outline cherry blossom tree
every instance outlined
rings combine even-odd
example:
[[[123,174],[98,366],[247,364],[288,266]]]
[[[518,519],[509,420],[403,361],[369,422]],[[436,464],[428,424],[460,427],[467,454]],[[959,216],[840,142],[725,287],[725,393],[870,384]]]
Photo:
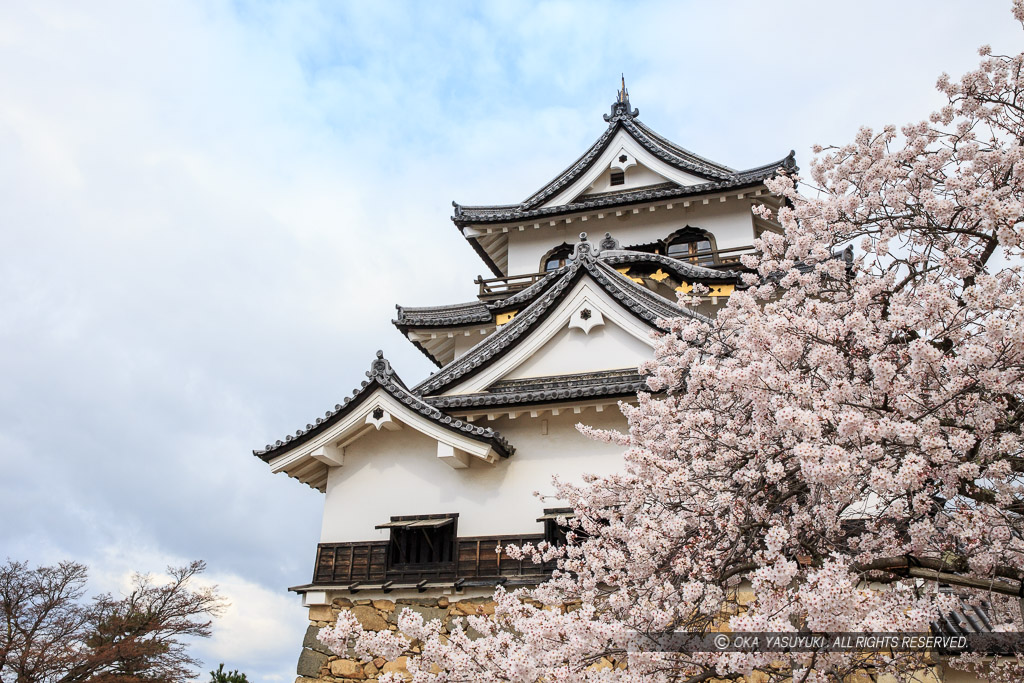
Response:
[[[625,445],[623,472],[578,483],[555,481],[556,493],[575,509],[568,546],[507,548],[512,557],[557,558],[559,570],[540,588],[497,592],[495,615],[468,618],[479,638],[460,630],[439,638],[439,627],[406,610],[398,625],[423,651],[409,665],[416,681],[672,681],[739,680],[758,671],[762,681],[841,681],[857,671],[902,674],[930,666],[926,653],[841,653],[658,652],[666,633],[731,631],[925,632],[944,610],[983,598],[995,628],[1022,632],[1024,561],[1024,203],[1024,56],[997,56],[983,46],[981,66],[957,81],[942,75],[937,85],[949,102],[925,122],[875,131],[863,128],[847,146],[818,148],[807,179],[781,174],[767,185],[787,200],[782,210],[756,209],[782,227],[758,240],[759,256],[744,257],[746,289],[736,292],[713,322],[679,319],[659,338],[647,385],[636,406],[623,405],[629,433],[582,432]],[[410,642],[389,633],[365,633],[344,613],[320,637],[339,652],[354,642],[358,650],[394,657]],[[957,660],[995,680],[1024,681],[1024,658],[1003,658],[993,663],[971,654]],[[1024,24],[1024,0],[1015,1],[1014,18]]]

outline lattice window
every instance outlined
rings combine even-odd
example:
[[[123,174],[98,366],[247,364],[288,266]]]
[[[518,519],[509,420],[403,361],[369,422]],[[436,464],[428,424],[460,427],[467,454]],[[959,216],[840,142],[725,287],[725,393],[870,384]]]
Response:
[[[708,267],[713,266],[716,261],[714,237],[706,231],[693,228],[686,228],[676,233],[667,240],[666,255],[675,259],[688,261],[693,264]]]
[[[392,517],[390,521],[375,527],[391,529],[387,563],[389,568],[418,567],[427,567],[453,563],[455,559],[458,513],[418,516],[404,516]]]

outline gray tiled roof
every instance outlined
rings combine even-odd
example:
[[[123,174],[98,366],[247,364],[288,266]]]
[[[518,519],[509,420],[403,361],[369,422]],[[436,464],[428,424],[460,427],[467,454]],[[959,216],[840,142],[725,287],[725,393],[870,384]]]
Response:
[[[528,209],[484,206],[480,207],[458,207],[452,220],[459,226],[486,223],[500,223],[554,216],[578,212],[585,209],[597,209],[643,203],[663,199],[672,199],[758,185],[771,176],[781,167],[793,168],[791,156],[770,165],[769,170],[754,172],[744,172],[732,178],[708,182],[690,186],[666,186],[662,184],[620,193],[592,197],[584,196],[569,204],[529,210]]]
[[[586,152],[539,190],[518,204],[475,206],[465,206],[452,202],[455,210],[452,220],[460,227],[471,224],[515,221],[574,212],[581,209],[598,208],[706,193],[761,183],[780,169],[796,170],[794,152],[779,160],[756,168],[738,171],[700,156],[670,141],[656,133],[636,118],[638,111],[613,105],[613,114],[604,116],[609,126]],[[619,130],[624,130],[650,153],[674,168],[697,176],[708,181],[684,188],[674,184],[652,186],[629,192],[617,192],[579,198],[570,204],[541,208],[542,204],[570,185],[589,170],[604,151]]]
[[[281,440],[266,445],[264,449],[253,451],[255,455],[266,461],[308,440],[325,431],[355,409],[378,388],[383,389],[395,399],[420,415],[449,430],[476,440],[489,443],[500,457],[508,457],[514,453],[514,448],[497,430],[473,425],[445,414],[409,390],[394,372],[382,352],[378,351],[377,356],[366,373],[367,379],[346,399],[312,423]]]
[[[410,307],[396,306],[398,316],[391,322],[403,331],[410,328],[433,327],[444,327],[493,322],[494,314],[531,300],[546,289],[559,275],[559,271],[552,271],[529,286],[512,294],[506,298],[491,302],[474,301],[455,304],[425,307]]]
[[[683,316],[698,318],[702,316],[660,296],[619,273],[602,258],[603,252],[596,251],[595,245],[584,239],[576,245],[571,263],[554,272],[558,275],[549,287],[496,332],[413,388],[414,392],[422,395],[435,394],[450,386],[461,378],[489,364],[514,345],[515,341],[539,323],[568,293],[570,289],[584,274],[588,274],[606,291],[637,317],[655,326],[659,320]],[[608,252],[613,255],[617,253],[614,249]]]
[[[967,602],[963,602],[958,610],[942,614],[939,620],[931,622],[930,626],[936,633],[944,635],[958,635],[993,632],[994,628],[988,614],[988,603],[983,603],[976,605],[972,605]]]
[[[674,152],[681,157],[688,159],[691,163],[708,166],[718,172],[728,174],[732,174],[737,171],[723,164],[708,159],[679,146],[675,143],[662,136],[649,127],[634,116],[631,123],[638,129],[663,147]]]
[[[962,598],[958,609],[941,614],[938,620],[929,623],[933,635],[952,637],[966,636],[969,650],[995,656],[1015,656],[1022,648],[1022,633],[999,629],[993,624],[992,613],[992,604],[986,600],[979,601]],[[962,650],[955,648],[938,647],[940,654],[950,656],[961,654]]]
[[[392,321],[396,326],[417,328],[422,327],[445,326],[453,326],[476,323],[488,323],[493,322],[493,315],[490,308],[480,300],[457,304],[427,307],[408,307],[396,306],[397,312],[397,318]]]
[[[617,370],[600,372],[497,382],[485,392],[447,396],[435,396],[424,398],[428,403],[443,409],[540,403],[601,397],[634,395],[645,388],[645,377],[635,370]]]
[[[640,263],[655,263],[682,278],[693,281],[714,280],[740,280],[741,273],[729,270],[718,270],[705,267],[682,260],[663,255],[622,249],[622,250],[605,251],[601,253],[602,260],[613,265]]]
[[[407,307],[397,306],[398,317],[391,322],[402,331],[414,328],[445,327],[493,322],[494,314],[531,302],[546,290],[567,271],[568,265],[549,273],[533,284],[503,299],[487,303],[479,301],[429,307]],[[739,280],[741,274],[735,271],[711,269],[663,255],[623,249],[601,251],[600,259],[611,265],[643,263],[655,264],[686,280],[698,281]]]

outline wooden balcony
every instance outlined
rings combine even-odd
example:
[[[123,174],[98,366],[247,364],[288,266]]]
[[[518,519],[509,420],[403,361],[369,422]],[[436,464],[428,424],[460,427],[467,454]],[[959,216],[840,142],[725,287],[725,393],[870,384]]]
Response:
[[[743,268],[739,258],[744,255],[757,253],[752,245],[735,247],[701,252],[685,258],[692,263],[717,270],[730,270]]]
[[[536,543],[545,539],[542,534],[530,535],[509,535],[457,538],[454,562],[423,564],[393,564],[390,555],[390,541],[377,541],[319,544],[311,588],[331,586],[355,592],[362,590],[392,590],[400,588],[415,588],[423,591],[429,586],[443,585],[456,587],[504,584],[536,584],[547,578],[555,567],[555,563],[534,564],[529,560],[514,560],[496,552],[498,545],[522,545],[528,542]]]

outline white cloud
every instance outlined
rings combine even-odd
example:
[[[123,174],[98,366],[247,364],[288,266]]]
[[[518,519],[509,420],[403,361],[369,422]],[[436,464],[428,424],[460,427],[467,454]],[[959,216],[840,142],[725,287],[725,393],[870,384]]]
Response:
[[[209,663],[224,661],[227,669],[254,670],[253,681],[290,679],[294,677],[294,663],[299,657],[301,638],[308,624],[306,609],[300,605],[294,594],[287,594],[279,590],[272,590],[236,575],[209,575],[210,581],[216,583],[230,605],[218,620],[212,639],[198,645],[197,650]]]

